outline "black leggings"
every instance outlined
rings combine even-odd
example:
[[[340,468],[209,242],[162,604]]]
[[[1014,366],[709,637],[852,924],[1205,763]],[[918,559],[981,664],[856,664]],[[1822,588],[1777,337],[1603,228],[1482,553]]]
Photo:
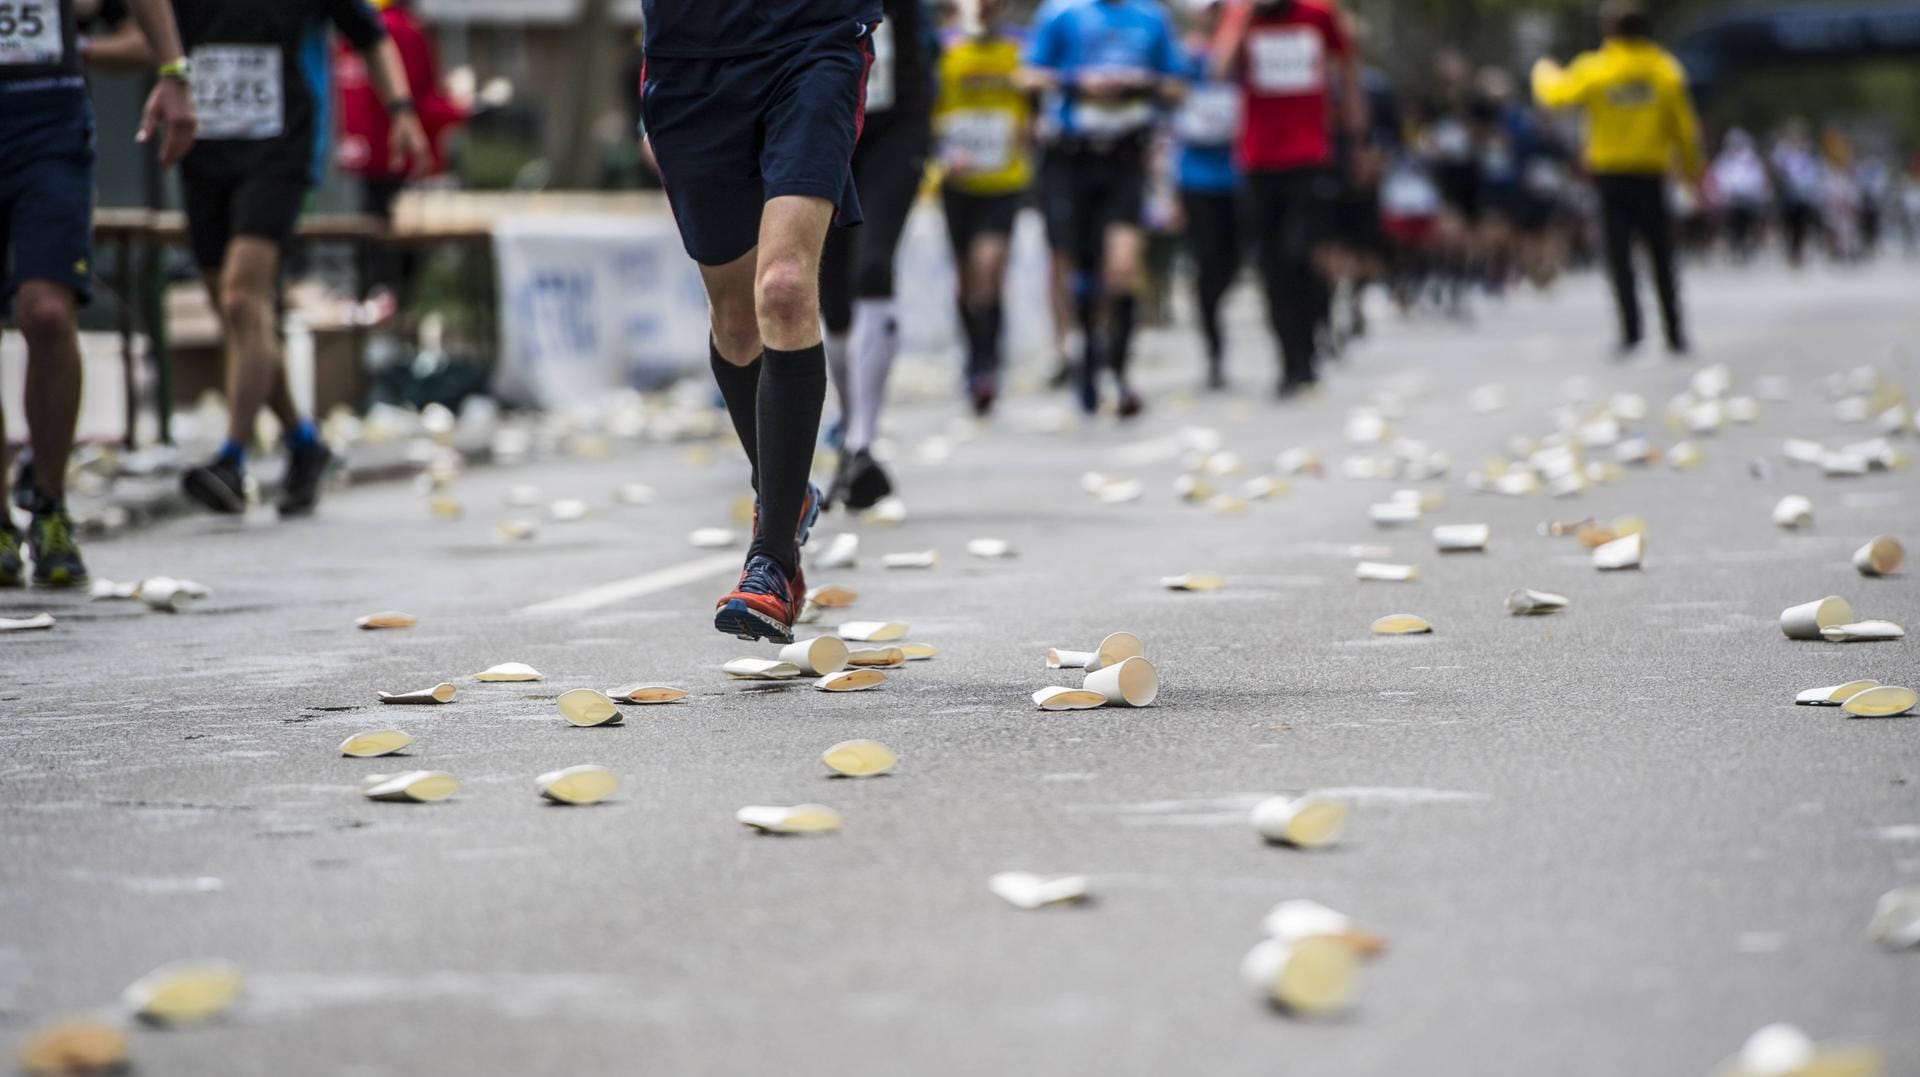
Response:
[[[1198,314],[1211,366],[1219,366],[1224,348],[1220,319],[1220,307],[1240,268],[1241,246],[1238,195],[1233,191],[1221,192],[1181,191],[1186,221],[1186,233],[1190,251],[1195,263]]]
[[[894,257],[922,179],[930,141],[930,122],[926,112],[913,111],[899,115],[891,112],[868,115],[850,166],[865,220],[858,229],[831,229],[822,256],[821,297],[823,318],[829,332],[844,333],[851,326],[854,299],[891,298],[894,294]]]
[[[1270,321],[1281,350],[1284,382],[1296,385],[1315,382],[1314,330],[1324,291],[1314,269],[1313,254],[1330,202],[1331,176],[1317,168],[1247,173],[1249,228],[1256,237],[1258,262],[1265,289]]]
[[[1684,347],[1685,339],[1676,280],[1673,226],[1667,202],[1664,176],[1655,175],[1603,174],[1594,177],[1602,208],[1606,260],[1618,310],[1622,344],[1637,344],[1644,334],[1631,251],[1636,237],[1646,243],[1651,255],[1654,279],[1668,343],[1675,348]]]

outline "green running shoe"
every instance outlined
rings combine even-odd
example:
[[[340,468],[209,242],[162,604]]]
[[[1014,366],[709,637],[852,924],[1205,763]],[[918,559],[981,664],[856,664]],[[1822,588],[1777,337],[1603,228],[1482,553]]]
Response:
[[[72,518],[63,508],[35,515],[29,528],[28,543],[34,565],[33,582],[38,586],[62,588],[85,587],[88,582],[88,574],[75,539]]]
[[[11,527],[0,525],[0,588],[22,588],[25,584],[21,534]],[[0,507],[0,515],[7,511]]]

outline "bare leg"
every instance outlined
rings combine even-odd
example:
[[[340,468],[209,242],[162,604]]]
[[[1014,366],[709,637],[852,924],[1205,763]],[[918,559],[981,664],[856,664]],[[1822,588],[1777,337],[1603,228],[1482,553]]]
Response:
[[[284,379],[284,359],[274,331],[274,290],[279,268],[279,252],[273,244],[253,236],[236,237],[229,246],[218,284],[218,311],[226,334],[227,394],[230,411],[228,439],[243,446],[250,441],[259,411],[274,393],[275,383]],[[290,396],[284,401],[291,412]]]
[[[833,206],[824,199],[786,195],[769,200],[763,210],[754,288],[754,303],[760,336],[767,347],[787,352],[820,344],[819,264],[825,236],[832,219]]]
[[[25,390],[25,407],[34,459],[34,482],[37,494],[56,499],[63,496],[66,473],[74,441],[80,403],[82,367],[75,314],[77,298],[71,287],[53,281],[23,281],[16,297],[17,317],[27,345],[28,363]]]

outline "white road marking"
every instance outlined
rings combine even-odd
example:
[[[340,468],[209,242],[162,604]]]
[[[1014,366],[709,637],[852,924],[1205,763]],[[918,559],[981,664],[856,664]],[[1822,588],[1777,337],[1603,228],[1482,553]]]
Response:
[[[741,554],[734,552],[708,556],[644,574],[594,587],[569,595],[528,606],[518,612],[524,614],[541,615],[581,613],[610,606],[730,572],[736,573],[740,570]]]

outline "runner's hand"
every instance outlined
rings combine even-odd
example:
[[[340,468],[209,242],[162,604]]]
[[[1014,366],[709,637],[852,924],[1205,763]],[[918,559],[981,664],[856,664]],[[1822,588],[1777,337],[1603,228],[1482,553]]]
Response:
[[[169,167],[183,158],[194,143],[199,126],[190,95],[182,82],[173,78],[161,78],[153,88],[144,107],[136,141],[146,143],[157,128],[161,137],[158,158],[162,167]]]
[[[389,149],[392,161],[406,163],[408,174],[415,176],[424,175],[431,166],[431,154],[428,140],[418,116],[410,112],[392,119]]]

